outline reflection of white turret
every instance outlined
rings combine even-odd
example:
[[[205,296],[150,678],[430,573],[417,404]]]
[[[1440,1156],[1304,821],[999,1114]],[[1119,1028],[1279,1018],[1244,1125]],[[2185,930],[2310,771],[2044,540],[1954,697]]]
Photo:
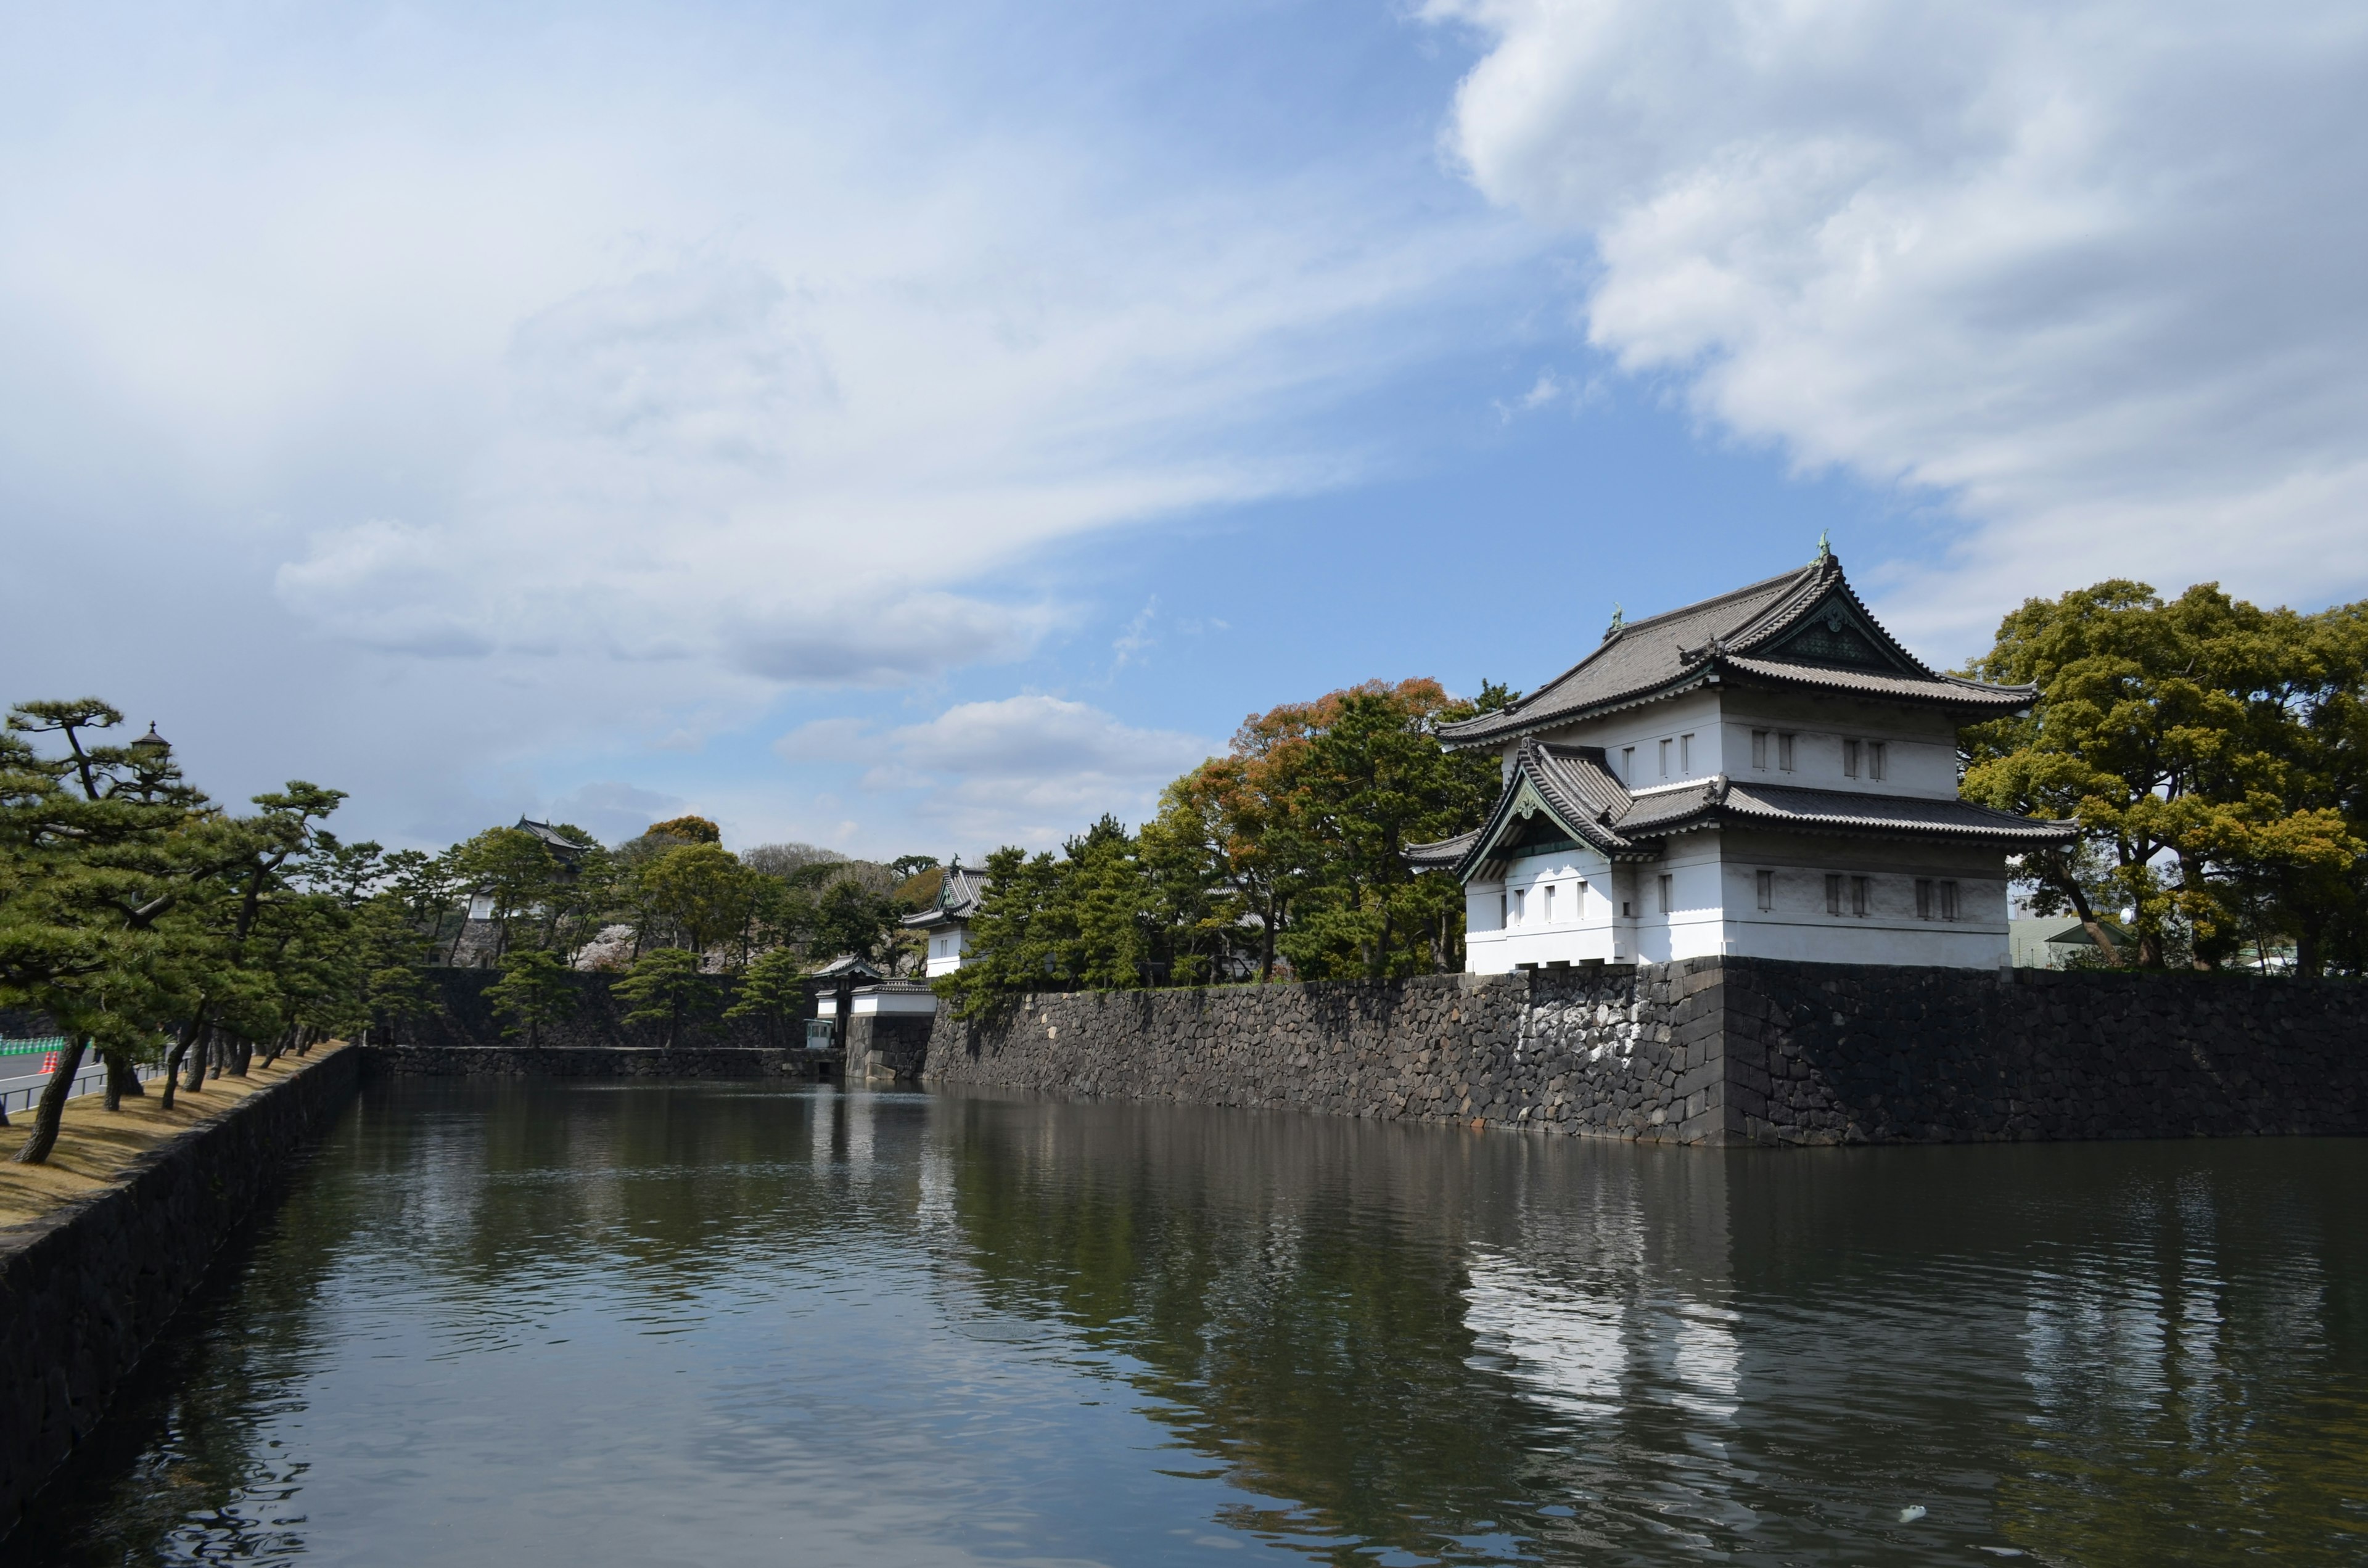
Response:
[[[967,927],[990,881],[985,875],[961,868],[958,855],[944,872],[934,906],[903,918],[904,927],[928,933],[928,949],[924,973],[931,979],[960,970],[967,946]]]

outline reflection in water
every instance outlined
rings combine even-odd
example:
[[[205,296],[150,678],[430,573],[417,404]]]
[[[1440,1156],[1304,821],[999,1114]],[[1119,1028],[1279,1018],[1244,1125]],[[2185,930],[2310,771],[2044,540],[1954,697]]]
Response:
[[[2368,1144],[2342,1141],[1736,1153],[1643,1149],[1262,1114],[725,1085],[488,1085],[401,1081],[371,1085],[270,1224],[230,1267],[6,1552],[22,1562],[1163,1562],[1247,1546],[1319,1562],[1980,1561],[1982,1553],[2085,1563],[2368,1556],[2368,1237],[2351,1217]]]

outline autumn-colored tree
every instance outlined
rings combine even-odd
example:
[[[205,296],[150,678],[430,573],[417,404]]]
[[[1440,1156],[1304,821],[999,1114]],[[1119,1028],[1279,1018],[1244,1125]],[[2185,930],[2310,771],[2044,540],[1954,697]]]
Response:
[[[1444,878],[1415,879],[1402,858],[1405,846],[1475,827],[1500,788],[1496,758],[1445,752],[1436,737],[1440,724],[1504,705],[1512,694],[1491,685],[1474,701],[1453,701],[1435,680],[1373,682],[1249,718],[1225,757],[1212,759],[1166,790],[1158,817],[1133,835],[1109,817],[1066,844],[1060,857],[1006,848],[988,858],[989,890],[973,922],[964,967],[940,985],[970,1017],[1024,989],[1202,983],[1247,971],[1268,981],[1283,960],[1303,978],[1399,975],[1462,965],[1461,892]]]
[[[652,824],[645,832],[645,836],[675,839],[686,844],[719,845],[721,838],[720,826],[710,820],[694,814],[686,814]]]

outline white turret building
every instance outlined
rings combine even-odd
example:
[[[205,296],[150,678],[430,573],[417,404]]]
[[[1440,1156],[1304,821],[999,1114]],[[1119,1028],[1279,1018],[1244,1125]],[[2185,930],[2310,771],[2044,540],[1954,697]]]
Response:
[[[903,917],[903,926],[926,934],[928,944],[924,972],[930,980],[960,970],[968,948],[968,926],[989,881],[983,873],[962,869],[958,855],[943,874],[937,898],[930,908]]]
[[[1808,567],[1645,620],[1613,623],[1597,651],[1512,706],[1441,730],[1447,746],[1501,753],[1505,790],[1480,830],[1406,852],[1416,868],[1458,877],[1466,891],[1468,970],[1475,972],[1726,955],[1832,962],[1996,967],[2009,962],[2009,855],[2069,841],[2073,824],[2021,818],[1958,799],[1957,727],[2022,710],[2036,693],[1940,675],[1918,661],[1875,622],[1824,546]]]

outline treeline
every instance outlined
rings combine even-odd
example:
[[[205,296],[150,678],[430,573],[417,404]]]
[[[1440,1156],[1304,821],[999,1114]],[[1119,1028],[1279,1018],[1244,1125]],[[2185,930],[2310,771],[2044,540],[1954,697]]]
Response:
[[[897,918],[935,894],[934,860],[920,856],[881,866],[800,845],[773,845],[734,856],[704,818],[678,817],[611,851],[579,828],[558,827],[553,843],[520,827],[492,829],[438,854],[343,840],[326,826],[344,793],[295,780],[236,812],[191,785],[156,732],[118,744],[121,713],[101,700],[22,703],[0,731],[0,1005],[47,1017],[66,1039],[17,1160],[47,1160],[75,1075],[91,1052],[105,1062],[105,1106],[146,1094],[138,1069],[161,1062],[163,1102],[325,1038],[405,1022],[432,1005],[424,969],[453,959],[464,930],[490,937],[483,957],[503,971],[490,994],[512,1032],[535,1042],[580,994],[567,975],[576,966],[614,968],[632,1020],[660,1024],[668,1041],[717,971],[740,975],[738,1013],[791,1016],[803,1008],[804,977],[815,962],[848,953],[894,970],[917,962]],[[482,897],[491,919],[471,924],[467,911]]]
[[[2167,602],[2146,585],[2118,580],[2024,606],[2003,619],[1992,650],[1963,673],[1985,680],[2040,687],[2031,715],[1965,729],[1960,735],[1961,793],[2018,814],[2080,823],[2077,848],[2018,862],[2015,877],[2036,914],[2076,914],[2091,930],[2106,962],[2127,967],[2219,968],[2287,953],[2300,974],[2368,973],[2368,604],[2309,614],[2255,608],[2205,584]],[[1209,984],[1216,982],[1395,976],[1463,968],[1463,905],[1450,878],[1410,874],[1399,850],[1479,827],[1501,787],[1495,754],[1448,754],[1435,739],[1440,723],[1508,705],[1517,695],[1492,684],[1474,701],[1452,702],[1435,680],[1367,684],[1249,719],[1229,749],[1167,788],[1156,816],[1132,834],[1109,815],[1053,855],[997,850],[963,969],[939,983],[966,1017],[1023,991]]]
[[[1494,756],[1447,753],[1435,738],[1439,725],[1507,705],[1515,694],[1491,684],[1475,699],[1453,700],[1435,680],[1413,679],[1394,686],[1375,681],[1249,718],[1228,749],[1167,787],[1156,816],[1132,834],[1109,815],[1053,854],[1003,847],[987,859],[988,888],[971,928],[971,951],[961,970],[939,983],[966,1017],[1021,990],[1205,984],[1228,980],[1398,976],[1463,967],[1462,891],[1446,878],[1412,876],[1402,849],[1475,827],[1499,790],[1499,764]]]
[[[11,710],[0,736],[0,1002],[47,1015],[66,1038],[17,1160],[37,1165],[49,1158],[74,1077],[89,1051],[104,1060],[107,1108],[143,1093],[138,1064],[164,1061],[163,1100],[200,1089],[210,1071],[245,1074],[258,1053],[266,1060],[358,1025],[367,1014],[378,968],[408,950],[401,920],[371,897],[381,846],[343,842],[323,825],[344,795],[300,780],[253,800],[253,812],[232,812],[188,783],[155,730],[123,745],[105,741],[123,717],[103,701],[28,702]]]
[[[717,824],[688,814],[660,823],[612,850],[574,824],[552,824],[561,846],[521,826],[491,828],[437,855],[400,850],[385,858],[385,881],[439,959],[457,962],[468,906],[476,898],[489,904],[492,947],[474,956],[491,963],[518,951],[542,951],[590,968],[622,968],[651,948],[674,947],[701,954],[711,968],[736,971],[764,951],[785,947],[802,954],[853,954],[872,962],[896,962],[899,916],[912,907],[914,877],[936,866],[933,857],[909,856],[886,864],[860,861],[804,844],[767,844],[737,855],[722,847]]]
[[[2260,608],[2203,584],[2168,602],[2144,583],[2115,579],[2050,600],[2032,599],[2003,619],[1994,648],[1968,672],[1989,681],[2037,684],[2041,697],[2031,715],[1968,729],[1962,734],[1964,797],[2026,815],[2078,819],[2083,834],[2069,852],[2028,858],[2021,868],[2038,913],[2077,915],[2110,962],[2140,967],[2216,968],[2290,949],[2292,969],[2304,975],[2368,972],[2368,602],[2340,606],[2317,614]],[[2116,944],[2104,915],[2126,915],[2129,942]]]
[[[579,969],[618,971],[612,987],[628,1005],[625,1019],[657,1026],[667,1047],[705,996],[709,973],[737,976],[737,997],[726,1015],[778,1024],[803,1012],[807,977],[818,963],[850,956],[894,973],[919,967],[919,941],[901,930],[900,918],[935,896],[939,871],[933,857],[908,856],[885,864],[857,860],[806,845],[763,845],[738,856],[722,846],[715,823],[690,814],[657,824],[633,840],[609,850],[580,828],[556,824],[557,845],[521,826],[491,829],[433,857],[413,851],[391,856],[388,886],[433,952],[451,961],[478,957],[502,971],[487,995],[509,1034],[538,1046],[544,1029],[568,1018],[583,994],[569,975]],[[466,903],[481,897],[487,903],[494,941],[482,954],[461,952]],[[381,987],[375,999],[381,1016],[397,1030],[426,1004],[424,994]]]

